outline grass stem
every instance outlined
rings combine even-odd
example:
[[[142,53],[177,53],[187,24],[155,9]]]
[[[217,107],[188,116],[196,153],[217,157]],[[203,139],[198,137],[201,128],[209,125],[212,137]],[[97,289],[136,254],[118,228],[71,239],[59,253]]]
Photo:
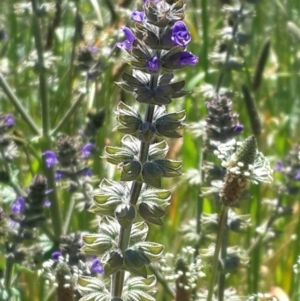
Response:
[[[219,261],[219,257],[223,239],[223,233],[227,218],[227,214],[229,209],[229,207],[223,205],[221,211],[218,228],[217,236],[214,255],[213,258],[211,277],[209,284],[208,294],[207,299],[207,301],[212,301],[213,299],[214,288],[218,274]]]

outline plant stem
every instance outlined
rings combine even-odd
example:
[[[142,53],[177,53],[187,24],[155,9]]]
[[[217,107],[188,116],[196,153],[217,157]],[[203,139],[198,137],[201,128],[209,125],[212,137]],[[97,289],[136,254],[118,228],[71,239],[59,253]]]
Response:
[[[71,106],[70,108],[58,123],[56,127],[52,130],[51,135],[52,136],[53,136],[59,132],[64,125],[68,122],[70,118],[74,113],[77,109],[81,103],[84,97],[84,94],[80,94],[79,96],[74,102]]]
[[[228,43],[228,48],[226,53],[225,60],[222,67],[221,71],[218,78],[215,90],[215,93],[218,93],[221,87],[226,71],[226,64],[228,63],[233,47],[233,43],[232,41]],[[234,38],[237,32],[239,24],[238,19],[237,20],[234,25],[232,33],[232,37]],[[243,10],[244,6],[243,0],[240,6],[239,13],[240,14],[241,14]]]
[[[32,26],[34,34],[35,40],[35,44],[37,52],[39,67],[40,65],[39,80],[39,89],[41,106],[42,116],[42,124],[43,136],[48,138],[50,125],[49,117],[50,115],[49,108],[48,91],[46,75],[46,70],[44,60],[44,53],[42,39],[42,35],[37,15],[37,0],[32,0],[32,5],[34,13],[32,17]]]
[[[218,273],[219,260],[220,248],[221,250],[223,232],[227,218],[227,214],[229,209],[229,207],[223,205],[221,211],[218,228],[217,236],[214,255],[213,258],[213,263],[210,282],[209,283],[209,287],[208,292],[207,301],[212,301],[214,290],[214,288]]]
[[[124,275],[125,275],[124,271],[119,271],[112,275],[111,296],[114,297],[121,297],[123,289],[124,281]],[[125,228],[121,227],[119,241],[118,246],[121,251],[125,251],[128,247],[131,231],[132,225],[128,226],[130,227]],[[134,206],[137,202],[143,185],[144,184],[140,182],[134,181],[132,184],[130,196],[130,204]],[[140,149],[139,160],[142,166],[147,160],[150,146],[150,143],[148,142],[141,141]],[[147,122],[152,123],[154,112],[155,106],[148,104],[146,109],[144,121]],[[154,90],[157,85],[158,81],[158,75],[151,75],[150,84],[150,89]]]
[[[225,283],[226,277],[225,279],[226,273],[224,267],[219,274],[218,283],[218,301],[223,301],[224,299]],[[224,265],[226,258],[227,254],[228,236],[228,229],[225,227],[224,226],[222,238],[221,253],[221,260]],[[228,217],[226,213],[225,224],[227,224],[227,221]]]
[[[43,44],[42,39],[41,28],[37,15],[37,9],[38,5],[37,0],[32,0],[32,7],[34,13],[32,17],[32,24],[34,35],[35,44],[37,52],[39,65],[41,69],[39,75],[39,93],[41,105],[42,117],[42,128],[43,138],[41,142],[42,149],[43,151],[51,149],[50,126],[50,119],[49,121],[50,113],[49,109],[48,88],[44,60],[44,55]],[[62,217],[59,204],[54,177],[54,172],[53,168],[46,168],[45,166],[44,171],[45,175],[47,178],[48,184],[53,190],[49,196],[51,203],[50,209],[53,229],[56,240],[55,243],[58,244],[62,233]]]
[[[201,153],[199,165],[200,182],[200,186],[199,188],[197,201],[196,218],[196,232],[198,236],[198,240],[195,246],[195,255],[196,257],[199,253],[199,249],[201,241],[201,215],[203,211],[203,198],[201,195],[201,188],[203,184],[204,173],[203,169],[203,165],[207,157],[205,152],[203,150]]]
[[[63,233],[63,234],[67,234],[73,213],[76,203],[76,199],[73,197],[71,197],[71,200],[68,207],[66,217],[64,218]],[[87,193],[84,183],[82,185],[80,182],[77,176],[75,176],[75,181],[77,185],[80,189],[83,195],[87,202],[88,202],[92,199],[91,198]],[[73,169],[74,174],[76,173],[75,169],[74,171]]]
[[[4,91],[7,96],[20,114],[24,120],[28,125],[34,134],[40,136],[40,131],[35,123],[32,118],[28,114],[17,97],[12,90],[9,85],[6,81],[1,73],[0,74],[0,85]]]
[[[14,262],[12,258],[8,256],[6,256],[5,270],[4,281],[4,287],[8,290],[10,289],[11,285],[11,281],[12,273]],[[7,253],[6,255],[8,255]]]
[[[164,290],[166,293],[167,294],[174,299],[174,293],[173,291],[164,277],[157,271],[156,267],[151,264],[150,263],[149,267],[151,271],[155,276],[158,282],[163,286]]]
[[[202,46],[203,68],[205,73],[205,81],[208,82],[209,80],[209,70],[208,51],[208,45],[209,40],[208,35],[209,23],[209,19],[207,9],[207,0],[202,0],[201,3],[201,7],[202,15],[201,13],[202,25],[202,37],[203,41]]]

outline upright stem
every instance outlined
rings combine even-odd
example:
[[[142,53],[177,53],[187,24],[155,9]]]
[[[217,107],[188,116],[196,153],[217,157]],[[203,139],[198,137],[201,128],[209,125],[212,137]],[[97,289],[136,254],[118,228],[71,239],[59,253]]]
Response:
[[[200,246],[201,241],[200,237],[201,233],[201,215],[203,211],[203,198],[201,195],[201,188],[203,184],[204,173],[203,169],[203,165],[206,159],[206,153],[203,151],[202,150],[199,164],[200,184],[197,201],[196,222],[196,232],[198,236],[198,240],[195,247],[195,256],[197,256],[199,252],[198,250]]]
[[[39,93],[41,105],[42,117],[42,134],[43,132],[42,147],[43,151],[51,149],[50,126],[50,116],[49,105],[48,90],[47,79],[45,70],[44,55],[42,36],[40,23],[37,16],[37,11],[38,5],[37,0],[32,0],[33,13],[32,20],[32,26],[34,34],[36,50],[37,50],[38,60],[40,68],[39,77]],[[49,196],[51,203],[50,209],[53,229],[54,229],[54,234],[56,239],[55,243],[58,243],[60,239],[60,235],[62,234],[62,217],[58,200],[55,182],[54,179],[54,172],[53,168],[49,169],[44,167],[44,171],[47,178],[48,184],[53,190]]]
[[[123,289],[124,281],[124,275],[125,275],[124,271],[118,271],[117,273],[113,274],[112,278],[111,291],[111,297],[121,297]],[[128,247],[131,231],[132,225],[126,228],[121,227],[119,241],[118,246],[121,251],[125,251]],[[132,184],[130,195],[130,205],[136,205],[143,185],[144,184],[140,182],[134,181]],[[141,141],[139,157],[139,160],[142,166],[148,159],[148,155],[150,146],[150,143],[148,142]],[[152,123],[153,119],[155,106],[148,104],[146,109],[144,121],[147,122]],[[158,79],[158,75],[152,75],[150,81],[150,89],[154,89],[157,85]]]
[[[49,111],[48,88],[45,70],[44,55],[42,36],[40,26],[36,12],[37,12],[37,0],[32,0],[32,5],[34,13],[32,17],[32,26],[34,34],[35,39],[35,44],[37,52],[38,60],[40,69],[39,76],[39,84],[40,88],[39,89],[41,106],[42,116],[42,122],[43,136],[46,137],[49,135],[50,122],[49,121],[50,112]]]
[[[40,136],[40,131],[35,123],[31,117],[26,111],[17,97],[1,73],[0,74],[0,85],[7,96],[20,114],[24,120],[28,125],[34,134]]]
[[[221,211],[219,223],[218,228],[215,250],[213,258],[213,263],[210,282],[209,283],[209,287],[208,292],[207,301],[212,301],[214,290],[214,288],[216,281],[218,273],[219,260],[220,248],[221,250],[223,232],[227,218],[227,214],[229,209],[229,207],[223,205]]]
[[[226,277],[225,279],[226,273],[225,269],[222,269],[219,275],[218,282],[218,301],[223,301],[224,299],[225,283]],[[227,253],[228,235],[228,229],[225,227],[223,230],[222,240],[221,251],[221,260],[224,265],[226,259]],[[227,224],[227,219],[228,219],[226,214],[225,224]]]
[[[216,86],[215,93],[218,93],[221,87],[226,71],[226,65],[228,62],[231,55],[232,50],[233,46],[233,42],[231,42],[228,44],[228,48],[226,54],[225,60],[222,67],[221,71],[218,78]],[[237,32],[239,24],[239,21],[237,20],[234,25],[232,33],[232,37],[234,38]],[[244,4],[242,0],[242,2],[239,10],[239,14],[241,14],[244,8]]]

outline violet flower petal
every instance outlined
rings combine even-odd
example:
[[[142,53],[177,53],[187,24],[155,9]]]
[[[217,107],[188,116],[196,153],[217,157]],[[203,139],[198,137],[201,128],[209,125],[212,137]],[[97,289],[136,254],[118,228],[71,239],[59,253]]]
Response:
[[[52,151],[45,151],[42,155],[45,159],[45,161],[47,168],[50,168],[56,164],[58,164],[58,160],[55,153]]]
[[[101,262],[97,257],[96,259],[92,259],[91,265],[90,269],[92,273],[101,274],[105,273],[104,272],[104,268]]]
[[[5,117],[5,121],[6,125],[8,128],[12,128],[15,124],[13,116],[11,114],[7,114]]]
[[[125,35],[126,39],[124,42],[120,42],[116,44],[117,47],[125,49],[128,51],[130,51],[132,47],[133,43],[134,42],[136,38],[134,34],[133,33],[130,28],[126,27],[122,27],[122,29]]]
[[[11,205],[11,211],[16,214],[20,213],[21,212],[25,209],[25,201],[23,197],[17,197],[16,201]]]
[[[282,171],[283,167],[283,165],[282,161],[278,161],[274,167],[274,170],[277,171]]]
[[[194,66],[198,61],[199,60],[197,56],[196,56],[190,52],[184,51],[183,50],[180,54],[179,61],[178,59],[177,65],[181,67],[189,65],[192,66]]]
[[[190,32],[188,30],[185,23],[181,21],[176,21],[172,28],[171,41],[176,45],[182,46],[186,46],[191,40]]]
[[[139,23],[143,23],[143,22],[145,18],[145,13],[140,11],[133,11],[131,17],[133,20]]]
[[[95,147],[94,144],[90,143],[85,144],[82,148],[81,153],[82,153],[82,157],[86,159],[87,158],[91,156],[92,155],[92,151],[93,151]]]
[[[151,58],[151,59],[147,61],[146,65],[150,72],[157,72],[159,69],[159,61],[157,56],[156,55]]]

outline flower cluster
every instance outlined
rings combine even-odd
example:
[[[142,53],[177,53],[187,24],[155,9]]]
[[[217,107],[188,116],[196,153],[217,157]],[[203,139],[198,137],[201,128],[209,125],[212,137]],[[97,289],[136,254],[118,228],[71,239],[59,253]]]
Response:
[[[43,155],[47,168],[50,168],[56,165],[59,165],[59,169],[56,170],[55,175],[56,180],[69,179],[69,189],[75,189],[78,185],[78,177],[88,177],[92,176],[92,172],[87,166],[87,161],[92,155],[95,150],[95,145],[91,143],[87,143],[83,145],[75,138],[73,138],[67,135],[61,135],[57,141],[56,146],[56,152],[49,150],[44,152]]]
[[[111,146],[106,146],[103,158],[108,162],[118,166],[121,171],[121,183],[104,179],[94,197],[94,205],[89,209],[94,213],[101,216],[98,234],[85,235],[83,239],[85,243],[82,249],[86,254],[100,256],[104,266],[105,275],[112,275],[112,295],[108,297],[105,286],[101,281],[97,282],[98,290],[94,290],[96,279],[85,277],[78,279],[80,292],[88,299],[94,294],[100,299],[130,300],[131,293],[135,295],[134,300],[154,300],[152,287],[156,281],[149,281],[146,289],[141,290],[145,280],[153,278],[141,279],[148,275],[146,266],[160,258],[163,251],[163,246],[157,243],[146,241],[149,226],[144,222],[162,225],[162,218],[171,195],[169,191],[161,189],[161,181],[163,177],[174,177],[180,175],[181,161],[167,159],[168,145],[161,137],[180,138],[185,116],[185,111],[168,113],[165,106],[171,103],[173,98],[178,98],[188,94],[183,89],[185,81],[173,82],[174,75],[173,71],[188,66],[194,66],[199,58],[185,49],[191,40],[190,32],[183,21],[185,4],[181,1],[174,2],[170,4],[163,0],[145,0],[143,6],[143,11],[136,11],[132,13],[132,18],[135,22],[133,31],[127,27],[122,28],[126,40],[115,44],[127,53],[129,63],[133,68],[132,73],[122,73],[122,81],[116,83],[127,92],[131,93],[138,103],[147,107],[143,117],[138,110],[120,101],[115,113],[119,123],[115,129],[120,132],[126,134],[121,141],[121,147]],[[124,277],[124,270],[141,277]],[[137,215],[144,221],[134,222]],[[127,286],[127,278],[131,285],[130,292]]]
[[[14,127],[15,123],[13,116],[10,114],[0,114],[0,160],[10,162],[12,161],[14,157],[18,156],[18,153],[16,145],[13,140],[10,132],[13,127]],[[1,171],[0,181],[6,182],[9,180],[9,176],[6,171]]]
[[[224,143],[232,139],[243,131],[243,127],[238,121],[238,114],[232,111],[232,101],[225,96],[217,94],[208,102],[206,102],[207,113],[205,131],[206,134],[205,137],[208,149],[215,149],[220,143]]]
[[[242,143],[232,140],[219,146],[215,153],[220,160],[222,160],[222,166],[226,168],[226,173],[222,190],[220,194],[222,201],[225,205],[231,205],[235,203],[245,188],[247,183],[250,182],[257,184],[260,182],[270,183],[272,180],[272,170],[268,160],[264,157],[262,153],[257,151],[257,146],[255,136],[251,136]]]
[[[190,34],[185,24],[182,20],[184,16],[184,4],[180,1],[170,4],[164,1],[144,1],[144,12],[133,12],[132,18],[135,22],[135,29],[134,33],[129,27],[122,27],[126,40],[117,44],[118,47],[126,50],[130,57],[129,62],[136,70],[133,75],[123,74],[123,78],[124,82],[118,84],[126,91],[132,92],[138,102],[144,103],[161,105],[170,103],[172,98],[180,97],[186,94],[182,89],[184,85],[184,81],[170,84],[173,77],[170,73],[174,70],[182,68],[186,66],[193,66],[198,62],[198,58],[190,52],[186,51],[186,47],[191,40]],[[157,83],[153,86],[150,75],[152,75],[160,76],[156,79]],[[159,75],[162,71],[167,72],[163,75]],[[137,72],[139,70],[144,72]]]
[[[42,247],[38,244],[38,232],[37,230],[45,220],[45,207],[49,207],[51,204],[47,199],[47,195],[52,192],[47,189],[47,181],[45,177],[37,174],[32,180],[28,188],[23,192],[23,195],[18,197],[11,205],[11,213],[7,216],[1,216],[0,234],[5,241],[7,262],[8,261],[12,264],[17,263],[32,267],[38,265],[41,261],[43,253]]]
[[[300,180],[300,147],[297,143],[282,160],[277,162],[275,166],[274,165],[274,170],[281,173],[285,178],[286,179],[286,183],[280,187],[280,191],[284,194],[296,194],[299,192],[299,188],[298,183]]]
[[[77,300],[80,298],[79,293],[75,285],[77,281],[79,276],[83,277],[82,276],[103,274],[104,270],[100,260],[95,257],[91,257],[86,260],[79,260],[76,264],[72,264],[68,255],[63,256],[61,252],[57,251],[52,254],[52,258],[44,262],[40,273],[45,279],[46,277],[47,282],[56,288],[56,293],[59,299],[64,301],[66,297],[69,300]]]

